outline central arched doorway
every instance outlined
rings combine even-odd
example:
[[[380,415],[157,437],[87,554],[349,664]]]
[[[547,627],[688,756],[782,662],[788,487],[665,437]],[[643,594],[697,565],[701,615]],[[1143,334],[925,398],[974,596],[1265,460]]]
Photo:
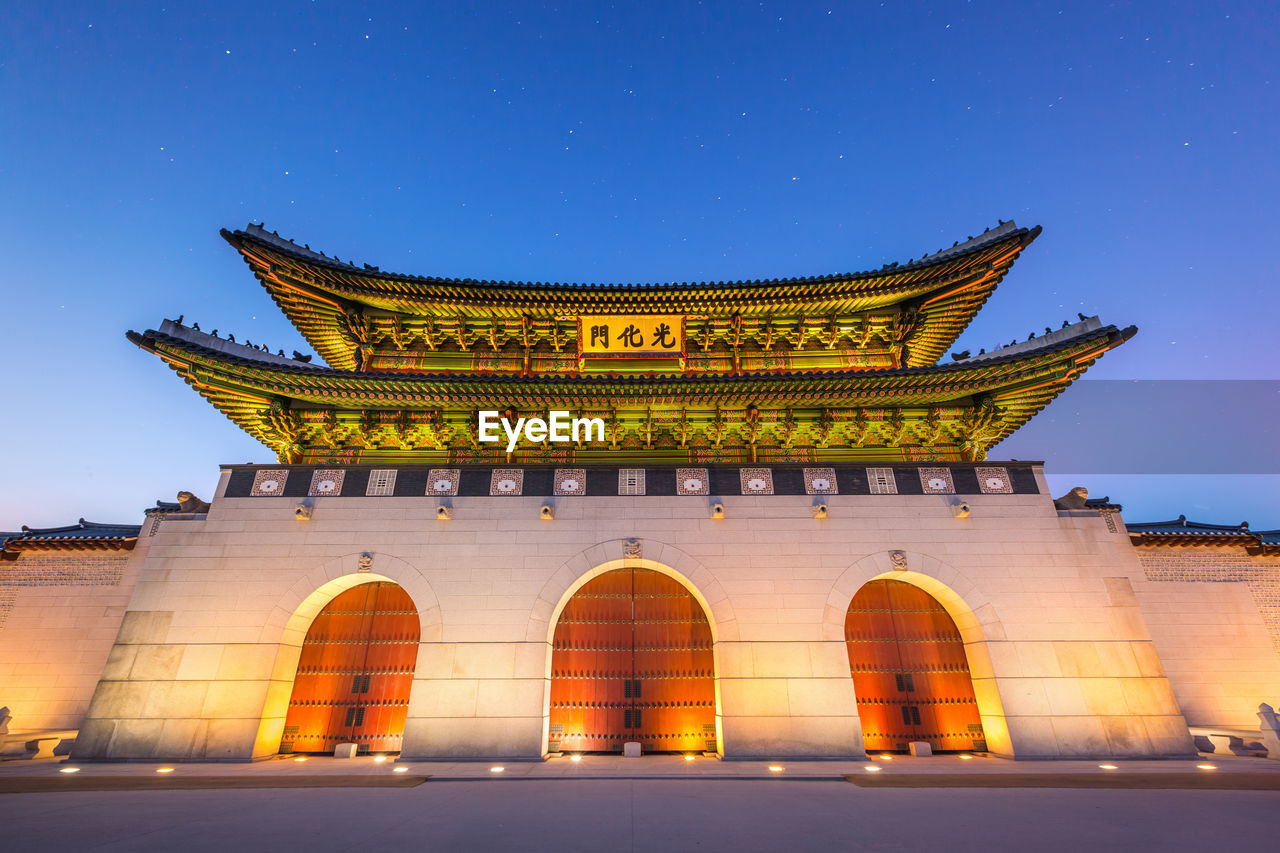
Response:
[[[565,604],[553,634],[548,751],[618,752],[626,742],[639,742],[646,752],[716,751],[715,690],[712,634],[705,611],[687,588],[678,581],[656,570],[623,567],[600,575],[583,585]]]
[[[867,582],[854,597],[846,614],[845,637],[866,750],[905,750],[911,741],[925,741],[935,750],[987,751],[964,646],[957,626],[941,604],[923,589],[900,580],[880,579]]]
[[[394,582],[371,582],[358,585],[334,597],[314,619],[304,639],[279,752],[328,753],[339,743],[356,743],[359,752],[398,752],[401,747],[420,636],[419,614],[410,596]]]

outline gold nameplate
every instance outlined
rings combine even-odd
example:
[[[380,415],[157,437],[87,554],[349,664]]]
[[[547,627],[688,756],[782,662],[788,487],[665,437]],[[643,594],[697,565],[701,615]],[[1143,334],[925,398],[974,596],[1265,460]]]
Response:
[[[580,358],[683,360],[684,355],[684,317],[680,315],[588,315],[578,317],[578,345]]]

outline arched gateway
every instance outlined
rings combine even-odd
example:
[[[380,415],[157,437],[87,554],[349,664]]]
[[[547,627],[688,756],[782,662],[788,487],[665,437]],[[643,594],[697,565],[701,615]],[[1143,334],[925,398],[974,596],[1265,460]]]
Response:
[[[338,743],[356,743],[360,752],[400,751],[420,637],[419,614],[410,596],[394,582],[363,583],[335,596],[313,620],[303,644],[280,746],[280,752],[331,752]]]
[[[845,635],[865,746],[869,750],[905,750],[911,741],[927,741],[934,750],[987,750],[963,642],[954,621],[938,601],[923,589],[902,581],[881,579],[867,582],[854,597],[846,614]]]
[[[651,569],[623,568],[604,573],[585,584],[567,602],[557,622],[553,638],[548,751],[621,751],[626,741],[640,742],[646,752],[716,750],[713,640],[706,613],[690,592],[677,580]]]

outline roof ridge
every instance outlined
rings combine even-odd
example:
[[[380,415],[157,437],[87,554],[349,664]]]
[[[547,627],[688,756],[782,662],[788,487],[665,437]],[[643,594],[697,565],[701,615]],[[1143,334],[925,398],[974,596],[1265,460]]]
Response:
[[[124,523],[111,523],[91,522],[81,518],[76,524],[49,528],[32,528],[26,525],[22,525],[23,534],[44,534],[66,532],[80,530],[141,528],[141,525]]]
[[[365,263],[358,265],[351,261],[345,262],[310,248],[309,244],[298,245],[294,240],[281,237],[276,230],[267,231],[264,224],[249,223],[244,229],[219,231],[224,238],[235,247],[238,239],[248,239],[340,270],[375,274],[381,278],[405,281],[506,288],[517,287],[547,289],[662,288],[769,286],[779,284],[821,284],[887,275],[934,265],[978,251],[1005,238],[1016,235],[1029,235],[1028,243],[1042,232],[1041,226],[1019,228],[1013,219],[1004,220],[965,241],[909,261],[886,263],[877,269],[819,275],[733,280],[610,283],[519,281],[469,277],[426,276],[382,271],[379,266]]]
[[[268,350],[263,350],[247,343],[241,343],[182,324],[179,320],[166,319],[162,321],[159,332],[173,338],[194,343],[212,351],[223,352],[234,355],[237,350],[254,354],[254,360],[266,363],[307,367],[320,367],[299,359],[273,354]],[[240,358],[245,356],[234,356]]]
[[[1216,532],[1250,534],[1254,534],[1267,531],[1254,531],[1250,529],[1247,520],[1235,525],[1214,524],[1203,522],[1198,522],[1187,519],[1185,515],[1180,515],[1177,519],[1157,522],[1126,522],[1126,527],[1131,530],[1136,529],[1140,532],[1161,532],[1176,533],[1180,531],[1193,532]],[[1178,528],[1178,531],[1157,531],[1152,528]]]

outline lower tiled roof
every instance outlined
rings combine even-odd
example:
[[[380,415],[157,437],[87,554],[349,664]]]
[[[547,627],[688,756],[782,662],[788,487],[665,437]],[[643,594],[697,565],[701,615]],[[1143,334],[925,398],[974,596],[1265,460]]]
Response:
[[[1251,531],[1247,521],[1234,525],[1220,525],[1191,521],[1183,514],[1176,519],[1168,521],[1129,523],[1125,525],[1133,542],[1140,545],[1186,546],[1193,545],[1243,545],[1251,554],[1271,554],[1280,553],[1280,530]]]
[[[133,548],[141,528],[141,525],[116,524],[89,522],[82,518],[75,524],[62,527],[37,529],[23,525],[21,533],[4,534],[3,551],[9,553],[27,550],[129,550]]]

